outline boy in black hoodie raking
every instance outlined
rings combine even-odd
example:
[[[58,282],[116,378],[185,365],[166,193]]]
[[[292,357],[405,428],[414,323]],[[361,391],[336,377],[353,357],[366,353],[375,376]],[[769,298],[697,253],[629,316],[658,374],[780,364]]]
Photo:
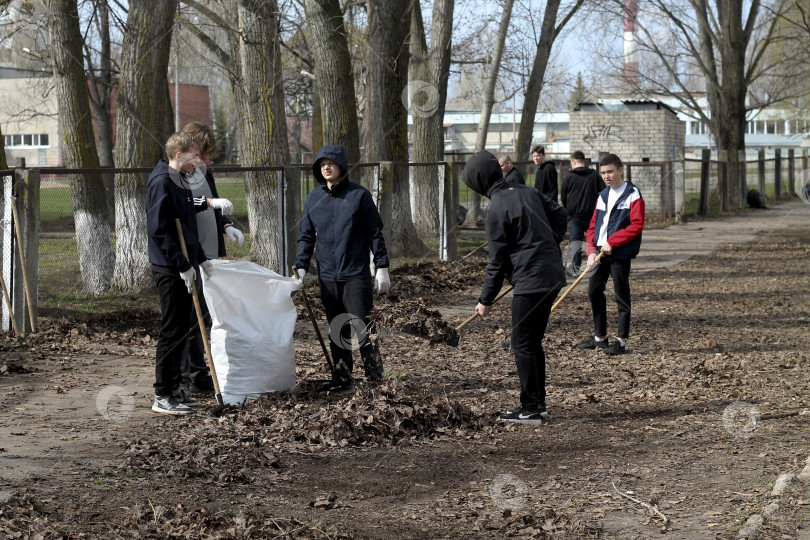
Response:
[[[330,346],[334,368],[331,380],[318,389],[330,398],[354,393],[351,331],[356,333],[367,382],[377,385],[382,379],[383,369],[379,346],[370,319],[373,306],[373,290],[384,292],[390,288],[389,261],[382,232],[383,222],[369,191],[359,185],[349,181],[346,153],[342,146],[323,146],[313,164],[313,174],[321,185],[308,194],[299,228],[299,236],[295,266],[302,281],[309,268],[313,251],[317,247],[318,276],[322,301],[330,327]],[[372,280],[368,252],[372,253],[376,272]]]
[[[578,275],[580,268],[585,238],[585,234],[589,227],[599,193],[607,187],[600,174],[595,170],[585,166],[586,157],[582,151],[573,151],[570,162],[571,169],[564,177],[561,188],[561,202],[566,211],[571,243],[571,252],[572,258],[567,265],[571,274]]]
[[[220,209],[230,204],[228,200],[203,197],[194,198],[185,176],[201,163],[199,156],[200,143],[189,133],[174,133],[165,144],[168,161],[161,160],[149,175],[145,204],[148,239],[148,255],[153,277],[158,290],[162,317],[156,351],[155,382],[155,397],[152,410],[158,413],[177,415],[188,414],[193,410],[184,403],[193,403],[197,400],[179,391],[181,380],[181,362],[192,325],[193,306],[191,293],[198,267],[210,273],[213,265],[206,257],[198,236],[196,213],[211,207]],[[175,219],[180,220],[188,255],[184,257]]]
[[[463,170],[462,179],[469,188],[491,199],[486,221],[486,230],[490,259],[476,311],[482,318],[491,312],[493,302],[506,277],[513,285],[511,342],[520,381],[520,405],[499,416],[501,420],[527,424],[541,424],[546,413],[545,394],[545,356],[542,344],[552,305],[560,290],[566,283],[559,245],[566,230],[566,213],[558,204],[531,187],[509,183],[504,180],[497,159],[487,151],[480,151],[472,157]]]

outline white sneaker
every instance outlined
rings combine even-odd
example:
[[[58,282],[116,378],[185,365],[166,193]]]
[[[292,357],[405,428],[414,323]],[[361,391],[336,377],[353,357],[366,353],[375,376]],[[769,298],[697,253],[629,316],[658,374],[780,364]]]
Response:
[[[155,400],[152,406],[152,410],[158,413],[176,415],[183,415],[190,414],[194,411],[188,406],[178,402],[173,396],[155,396]]]

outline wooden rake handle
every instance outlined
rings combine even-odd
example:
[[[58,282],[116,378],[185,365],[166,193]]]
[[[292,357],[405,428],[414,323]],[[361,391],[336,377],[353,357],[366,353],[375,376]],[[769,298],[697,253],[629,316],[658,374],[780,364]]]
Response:
[[[558,300],[554,304],[551,309],[552,313],[568,295],[584,278],[588,274],[591,269],[587,267],[568,288]],[[469,324],[480,315],[476,312],[458,326],[456,327],[456,331],[459,331]],[[510,285],[507,289],[503,290],[494,300],[493,305],[501,299],[507,294],[513,290],[514,286]],[[602,256],[601,251],[596,258],[594,263],[598,263]]]
[[[334,366],[324,340],[321,333],[314,313],[305,290],[304,290],[302,282],[301,295],[303,297],[306,308],[323,351],[325,358],[330,369],[330,373],[334,373]],[[292,265],[293,277],[297,276],[297,268]]]
[[[591,268],[586,266],[586,267],[576,279],[566,290],[560,297],[553,305],[551,309],[552,313],[559,305],[568,295],[582,280],[586,275],[590,272]],[[599,262],[603,254],[601,251],[597,256],[594,261],[595,264]]]

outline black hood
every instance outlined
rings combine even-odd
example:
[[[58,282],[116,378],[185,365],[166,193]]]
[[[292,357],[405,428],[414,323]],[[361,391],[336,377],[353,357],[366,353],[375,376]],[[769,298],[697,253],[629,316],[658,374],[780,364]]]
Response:
[[[581,166],[570,170],[571,173],[580,176],[587,176],[591,174],[596,172],[595,170],[585,166]]]
[[[338,145],[328,145],[321,148],[313,164],[313,175],[320,184],[325,184],[326,182],[320,171],[320,160],[325,158],[333,161],[341,167],[342,171],[342,178],[348,174],[348,166],[346,154],[344,148]]]
[[[490,191],[497,183],[504,182],[504,177],[497,158],[489,151],[483,150],[474,154],[464,167],[462,174],[462,180],[468,187],[477,193],[487,196]]]

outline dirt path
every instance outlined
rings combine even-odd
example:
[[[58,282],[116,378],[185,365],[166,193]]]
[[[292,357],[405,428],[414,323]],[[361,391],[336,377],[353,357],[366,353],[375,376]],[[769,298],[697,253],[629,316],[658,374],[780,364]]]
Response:
[[[506,302],[489,319],[472,323],[456,350],[402,335],[384,343],[390,382],[378,392],[363,391],[346,402],[327,403],[307,394],[273,397],[221,419],[160,417],[150,413],[153,351],[148,328],[114,340],[97,328],[73,328],[33,347],[4,350],[0,384],[0,537],[69,536],[140,538],[199,537],[378,538],[545,538],[736,538],[750,517],[779,502],[757,531],[764,538],[807,538],[810,486],[796,480],[778,497],[771,489],[781,473],[801,473],[810,453],[810,416],[795,414],[810,407],[810,358],[806,345],[809,316],[810,205],[793,202],[758,213],[646,231],[641,255],[634,264],[634,337],[629,354],[615,359],[571,350],[588,329],[589,311],[582,286],[555,313],[547,335],[549,425],[538,427],[500,425],[492,416],[516,401],[516,378],[510,352],[499,345],[509,328]],[[324,377],[319,347],[304,320],[295,332],[300,380]],[[469,314],[478,293],[476,277],[461,290],[427,297],[454,323]],[[668,523],[645,506],[654,504]],[[752,410],[765,418],[754,424]],[[391,409],[402,424],[392,424]]]

